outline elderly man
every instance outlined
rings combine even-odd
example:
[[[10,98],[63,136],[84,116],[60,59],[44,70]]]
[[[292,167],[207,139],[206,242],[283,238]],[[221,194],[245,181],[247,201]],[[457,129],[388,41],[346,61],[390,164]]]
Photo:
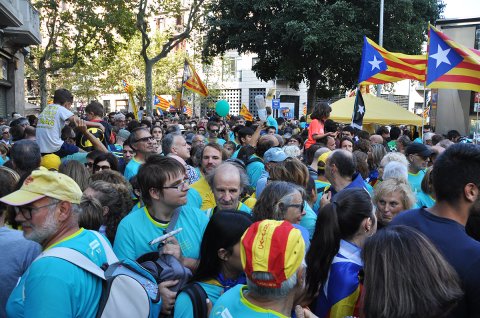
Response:
[[[187,201],[190,206],[204,210],[216,207],[215,197],[206,179],[207,175],[213,171],[223,161],[227,159],[226,155],[221,146],[215,143],[211,143],[206,145],[202,150],[201,155],[201,165],[200,167],[202,175],[198,181],[192,184],[187,196],[188,200]]]
[[[367,191],[369,191],[362,177],[355,169],[356,168],[353,156],[351,152],[341,149],[337,149],[329,154],[325,166],[325,178],[332,184],[327,193],[327,197],[331,196],[332,198],[340,191],[346,188],[363,188]]]
[[[287,221],[265,220],[252,224],[242,237],[240,247],[240,257],[247,279],[247,285],[238,284],[223,294],[217,301],[211,312],[210,317],[233,317],[237,318],[264,317],[290,317],[296,298],[303,294],[303,288],[305,280],[305,267],[303,263],[305,252],[305,244],[300,231]]]
[[[19,190],[1,198],[1,202],[15,207],[16,219],[22,227],[24,237],[40,244],[44,251],[56,247],[65,247],[78,251],[97,265],[101,266],[107,262],[106,254],[96,235],[78,226],[78,221],[81,210],[79,206],[82,192],[77,184],[69,177],[60,173],[43,170],[35,170],[24,182]],[[10,296],[6,308],[8,317],[92,317],[96,315],[102,292],[102,283],[101,279],[66,261],[53,257],[44,257],[33,262],[27,271],[22,277]]]
[[[251,209],[240,201],[240,198],[243,191],[248,185],[248,178],[243,168],[238,165],[238,164],[230,162],[224,162],[215,168],[213,172],[207,176],[207,180],[215,198],[216,206],[217,207],[208,209],[206,211],[207,216],[210,217],[219,210],[238,210],[251,214]]]
[[[185,138],[182,134],[178,133],[169,133],[163,138],[162,142],[162,146],[163,154],[167,156],[172,155],[178,156],[183,160],[182,164],[184,164],[187,171],[189,182],[191,184],[199,180],[199,176],[196,171],[194,167],[186,164],[186,160],[190,159],[190,152],[191,146],[187,142]]]

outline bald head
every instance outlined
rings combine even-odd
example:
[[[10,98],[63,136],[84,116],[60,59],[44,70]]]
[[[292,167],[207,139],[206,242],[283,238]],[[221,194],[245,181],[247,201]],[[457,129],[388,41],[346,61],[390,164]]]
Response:
[[[370,138],[370,142],[373,144],[383,144],[384,140],[382,136],[380,135],[371,135]]]
[[[260,137],[258,141],[256,149],[256,153],[259,157],[263,158],[265,152],[269,149],[273,147],[277,147],[279,146],[279,142],[277,138],[273,135],[268,135],[268,134]]]
[[[240,196],[244,189],[246,184],[248,183],[246,174],[242,168],[232,163],[225,162],[216,167],[214,171],[207,178],[215,198],[218,209],[231,209],[235,210],[238,208]]]

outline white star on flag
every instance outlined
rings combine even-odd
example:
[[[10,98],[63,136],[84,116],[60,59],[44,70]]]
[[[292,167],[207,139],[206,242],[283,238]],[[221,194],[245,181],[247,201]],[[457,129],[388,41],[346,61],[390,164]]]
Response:
[[[372,72],[375,68],[378,68],[380,71],[380,63],[383,63],[383,61],[379,60],[378,61],[376,57],[374,54],[374,59],[372,61],[368,61],[368,64],[369,62],[372,66],[372,70],[371,68]]]
[[[358,113],[362,114],[363,116],[364,110],[364,106],[360,106],[360,104],[358,108]]]
[[[445,50],[442,50],[441,46],[439,44],[438,47],[437,53],[430,55],[430,57],[436,60],[436,67],[437,69],[442,62],[447,64],[450,65],[452,65],[451,64],[447,56],[449,54],[450,48]]]

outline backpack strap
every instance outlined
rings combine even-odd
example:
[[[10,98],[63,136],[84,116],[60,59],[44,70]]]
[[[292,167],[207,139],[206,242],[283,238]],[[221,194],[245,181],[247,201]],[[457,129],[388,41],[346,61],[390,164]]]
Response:
[[[191,283],[187,285],[181,290],[177,293],[177,297],[181,292],[185,292],[189,297],[192,303],[193,309],[193,318],[206,318],[208,311],[206,300],[208,297],[204,289],[197,283]]]
[[[64,247],[55,247],[40,254],[35,260],[47,257],[55,257],[69,262],[83,269],[104,280],[106,279],[104,272],[99,266],[94,263],[88,258],[79,252],[73,249]]]
[[[181,208],[181,207],[175,209],[171,219],[167,228],[165,231],[165,233],[168,233],[174,230],[174,228],[178,220]]]
[[[90,230],[97,238],[100,242],[105,252],[107,260],[108,265],[110,265],[114,263],[117,263],[119,260],[113,251],[113,250],[110,245],[107,241],[105,237],[101,234],[99,232]]]

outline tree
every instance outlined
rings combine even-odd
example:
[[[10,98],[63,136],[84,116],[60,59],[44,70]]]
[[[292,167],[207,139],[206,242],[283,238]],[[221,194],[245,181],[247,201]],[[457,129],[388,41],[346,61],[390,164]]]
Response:
[[[166,57],[175,48],[190,37],[191,33],[198,24],[202,14],[202,7],[205,0],[191,0],[189,10],[182,7],[181,1],[173,0],[160,1],[156,4],[148,5],[148,0],[139,0],[136,27],[141,32],[142,46],[140,53],[145,63],[145,92],[147,111],[150,113],[153,107],[152,74],[153,66],[160,60]],[[151,48],[152,40],[148,18],[157,15],[161,15],[163,19],[174,18],[177,20],[176,27],[172,28],[165,34],[166,36],[161,46],[161,49],[157,50]]]
[[[64,0],[60,1],[46,0],[38,0],[33,3],[39,11],[42,34],[45,38],[42,45],[32,50],[33,61],[28,61],[31,68],[38,77],[40,89],[41,103],[42,108],[46,106],[48,93],[47,80],[49,75],[57,74],[62,70],[71,68],[78,64],[83,65],[87,64],[89,60],[98,58],[102,56],[112,56],[119,47],[121,42],[130,38],[135,32],[133,10],[131,6],[132,1],[118,0]]]
[[[364,34],[373,39],[378,40],[379,0],[277,0],[267,1],[247,0],[219,0],[212,5],[207,21],[207,32],[203,54],[204,60],[209,61],[212,57],[224,54],[227,50],[236,50],[240,53],[256,53],[260,59],[253,68],[259,78],[266,81],[278,78],[283,78],[289,81],[292,87],[298,89],[298,84],[305,79],[308,85],[308,108],[313,107],[317,94],[327,97],[340,89],[351,88],[357,83]],[[440,0],[409,0],[407,1],[389,1],[385,3],[384,47],[391,51],[397,51],[409,54],[418,54],[426,37],[427,23],[436,21],[444,7]]]

